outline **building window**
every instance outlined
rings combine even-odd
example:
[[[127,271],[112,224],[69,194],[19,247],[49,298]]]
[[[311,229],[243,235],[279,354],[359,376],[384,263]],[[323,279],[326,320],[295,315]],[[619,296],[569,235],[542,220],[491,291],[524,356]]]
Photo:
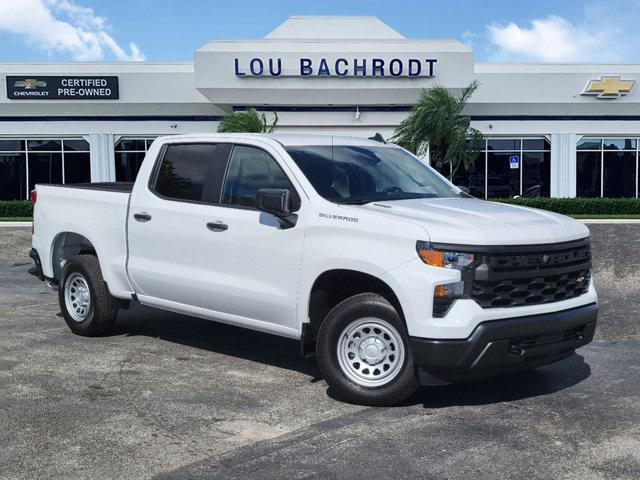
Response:
[[[131,182],[135,181],[138,172],[146,154],[154,139],[155,138],[122,138],[117,143],[115,147],[115,165],[116,181],[121,182]]]
[[[577,159],[576,192],[578,197],[608,197],[612,198],[629,197],[638,197],[638,138],[594,138],[584,137],[577,143]]]
[[[70,183],[89,182],[91,178],[89,144],[83,139],[66,139],[54,138],[52,139],[0,139],[0,200],[7,200],[28,199],[28,192],[40,183]]]
[[[539,138],[487,138],[484,142],[484,148],[476,160],[469,165],[460,165],[452,175],[450,164],[432,164],[434,168],[451,180],[455,185],[467,187],[472,195],[481,198],[493,198],[518,196],[529,197],[550,197],[550,142],[544,137]]]

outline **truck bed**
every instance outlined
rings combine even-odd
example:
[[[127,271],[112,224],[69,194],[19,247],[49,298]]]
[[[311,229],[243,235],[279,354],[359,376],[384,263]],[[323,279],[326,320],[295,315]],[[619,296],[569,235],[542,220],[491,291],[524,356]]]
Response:
[[[33,246],[37,250],[42,262],[44,276],[55,279],[62,264],[56,260],[56,256],[60,251],[59,244],[66,242],[67,231],[85,238],[84,243],[89,243],[97,253],[101,261],[101,267],[104,278],[113,293],[125,296],[130,290],[125,269],[127,248],[126,241],[126,224],[129,199],[134,183],[117,183],[87,183],[66,185],[50,184],[40,184],[36,185],[37,199],[34,210],[34,225]]]

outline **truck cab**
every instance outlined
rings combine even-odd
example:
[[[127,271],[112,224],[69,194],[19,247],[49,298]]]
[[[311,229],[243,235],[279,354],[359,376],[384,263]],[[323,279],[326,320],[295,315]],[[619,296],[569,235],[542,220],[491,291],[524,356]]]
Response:
[[[344,399],[370,405],[396,404],[412,394],[420,383],[452,382],[547,364],[565,357],[594,337],[598,301],[592,280],[588,228],[573,219],[544,211],[489,202],[470,197],[416,157],[398,146],[359,138],[307,135],[208,134],[161,137],[151,146],[134,184],[37,185],[33,242],[34,274],[58,287],[62,314],[73,333],[89,336],[108,333],[120,309],[132,302],[297,339],[304,354],[315,354],[323,377]]]

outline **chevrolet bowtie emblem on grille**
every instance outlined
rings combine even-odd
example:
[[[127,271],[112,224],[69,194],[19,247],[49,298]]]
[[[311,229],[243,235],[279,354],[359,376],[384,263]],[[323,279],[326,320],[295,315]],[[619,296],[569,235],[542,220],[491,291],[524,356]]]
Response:
[[[39,88],[44,88],[47,86],[47,82],[45,81],[33,79],[27,79],[23,80],[14,82],[14,87],[19,88],[23,88],[27,90],[31,90]]]
[[[599,98],[610,99],[618,98],[623,95],[629,94],[634,86],[635,82],[634,80],[623,80],[618,76],[604,76],[599,79],[589,81],[582,95],[595,95]]]

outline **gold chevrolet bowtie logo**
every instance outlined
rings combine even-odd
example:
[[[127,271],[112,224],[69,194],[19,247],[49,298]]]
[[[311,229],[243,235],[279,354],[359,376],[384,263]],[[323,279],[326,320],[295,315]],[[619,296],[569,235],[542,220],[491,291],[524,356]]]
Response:
[[[47,85],[46,81],[39,80],[33,79],[26,79],[21,81],[17,81],[14,83],[14,87],[19,88],[23,88],[29,90],[46,87]]]
[[[590,81],[582,94],[589,95],[596,95],[600,98],[617,98],[623,95],[630,93],[635,83],[633,80],[623,80],[618,76],[604,76],[599,79]]]

